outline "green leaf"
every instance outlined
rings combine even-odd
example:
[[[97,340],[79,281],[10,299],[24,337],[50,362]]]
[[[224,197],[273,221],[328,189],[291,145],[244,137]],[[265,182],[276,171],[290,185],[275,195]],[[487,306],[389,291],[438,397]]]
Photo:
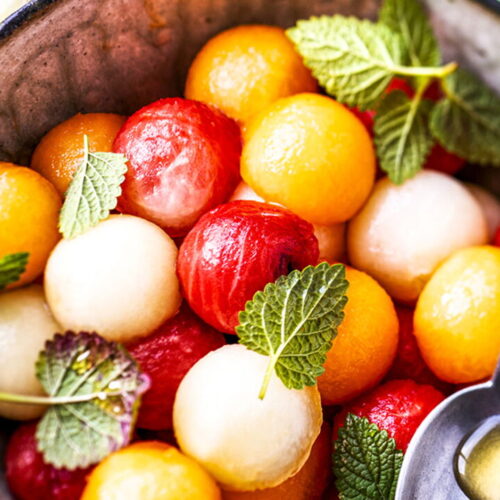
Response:
[[[324,372],[323,365],[328,351],[344,316],[343,309],[347,301],[346,292],[349,283],[345,280],[345,268],[341,263],[331,266],[325,262],[315,267],[309,266],[301,271],[292,271],[289,275],[280,277],[276,282],[266,285],[265,289],[256,293],[251,301],[247,302],[244,311],[240,312],[239,318],[240,324],[236,329],[241,344],[258,353],[270,356],[269,364],[259,397],[263,398],[274,369],[286,387],[297,389],[316,384],[316,378]]]
[[[0,290],[2,290],[8,285],[17,281],[24,272],[28,263],[29,253],[25,252],[10,254],[0,258]]]
[[[416,0],[385,0],[379,13],[379,21],[400,35],[409,58],[409,61],[412,66],[436,66],[440,64],[441,58],[439,47],[432,28],[428,20],[425,12],[421,4]]]
[[[394,439],[388,437],[387,432],[379,429],[377,425],[370,423],[365,417],[361,418],[349,413],[344,426],[339,429],[339,437],[335,443],[334,462],[334,472],[336,476],[336,485],[341,500],[390,500],[394,499],[397,482],[403,459],[403,452],[397,449]]]
[[[327,92],[343,103],[365,109],[372,107],[383,92],[400,65],[407,59],[401,37],[382,24],[376,24],[369,21],[337,15],[332,17],[324,16],[298,21],[297,26],[287,30],[287,34],[320,84],[326,88]]]
[[[68,469],[83,468],[100,461],[110,453],[129,443],[141,395],[148,387],[148,378],[140,372],[137,364],[121,345],[106,340],[94,333],[79,333],[67,332],[63,335],[57,334],[53,340],[47,342],[36,364],[37,377],[48,394],[57,403],[49,408],[38,425],[36,436],[39,450],[43,453],[45,462]]]
[[[418,95],[411,99],[402,91],[397,90],[386,95],[378,108],[374,123],[375,143],[380,165],[394,183],[399,184],[412,177],[421,169],[432,146],[433,139],[428,126],[428,122],[433,102],[426,100],[421,100]]]
[[[124,179],[124,175],[127,170],[127,160],[122,154],[108,153],[95,153],[89,151],[87,136],[84,136],[84,160],[76,172],[66,193],[65,200],[60,214],[59,225],[60,230],[65,238],[72,238],[88,230],[102,220],[108,217],[111,210],[117,206],[117,199],[121,193],[120,186]]]
[[[475,77],[465,71],[461,70],[452,74],[445,79],[443,88],[447,97],[437,103],[431,115],[430,127],[433,134],[445,149],[454,153],[471,162],[480,164],[500,166],[500,98]]]

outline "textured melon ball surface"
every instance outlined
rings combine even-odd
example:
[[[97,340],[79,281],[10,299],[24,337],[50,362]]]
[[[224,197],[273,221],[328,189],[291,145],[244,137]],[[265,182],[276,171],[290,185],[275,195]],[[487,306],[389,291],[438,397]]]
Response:
[[[483,212],[477,201],[459,181],[445,174],[432,171],[422,171],[400,186],[393,184],[387,177],[378,181],[367,203],[348,225],[348,251],[350,260],[355,267],[366,272],[376,279],[395,299],[410,303],[414,302],[436,267],[454,251],[469,246],[483,244],[488,241],[488,230]]]
[[[340,223],[328,226],[313,223],[314,233],[318,241],[319,253],[319,260],[322,261],[324,260],[332,263],[343,259],[345,252],[345,241],[346,223]],[[231,196],[230,201],[239,200],[246,200],[262,202],[267,202],[263,198],[258,195],[249,185],[242,181],[237,187]],[[268,202],[267,203],[279,205],[278,203]]]
[[[181,300],[176,272],[177,248],[169,236],[157,226],[152,223],[134,216],[112,216],[87,232],[73,239],[60,241],[49,258],[45,275],[45,287],[48,302],[57,320],[67,329],[78,331],[95,331],[109,340],[126,342],[149,334],[177,311]]]
[[[322,422],[322,412],[319,393],[316,386],[298,390],[289,390],[274,374],[263,401],[258,396],[269,358],[248,350],[244,346],[233,344],[221,348],[208,354],[193,366],[181,383],[174,403],[174,428],[177,440],[182,450],[197,461],[217,479],[225,488],[241,490],[252,490],[274,486],[284,481],[298,471],[308,458],[312,445],[319,434]]]
[[[0,294],[0,391],[26,395],[32,395],[39,396],[45,394],[35,374],[35,362],[46,341],[52,338],[56,332],[61,332],[61,328],[54,319],[46,303],[42,287],[38,285],[32,285],[26,288]],[[32,419],[41,415],[46,408],[39,406],[0,403],[0,416],[13,419],[26,420]]]

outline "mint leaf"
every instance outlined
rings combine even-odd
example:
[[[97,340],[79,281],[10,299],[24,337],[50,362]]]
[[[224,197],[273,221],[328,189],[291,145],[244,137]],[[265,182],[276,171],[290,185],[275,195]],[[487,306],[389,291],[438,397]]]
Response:
[[[117,206],[117,199],[121,193],[120,186],[124,179],[124,175],[127,170],[127,160],[122,154],[108,153],[94,153],[89,151],[87,136],[84,136],[84,159],[82,164],[76,172],[66,193],[65,200],[60,214],[59,225],[60,230],[65,238],[72,238],[86,231],[108,216],[111,210]]]
[[[431,115],[430,127],[433,134],[446,150],[450,151],[473,163],[500,166],[500,98],[470,73],[460,70],[447,77],[443,83],[443,89],[447,96],[436,104]]]
[[[148,387],[148,378],[141,374],[135,361],[121,345],[106,340],[94,333],[79,333],[67,332],[63,335],[57,334],[53,340],[47,342],[36,364],[37,375],[43,387],[55,404],[49,408],[39,423],[36,435],[39,450],[43,453],[45,461],[57,467],[64,467],[68,469],[83,468],[100,461],[110,453],[129,443],[141,395]]]
[[[386,95],[377,110],[374,125],[375,138],[374,140],[381,168],[388,173],[389,178],[396,184],[400,184],[415,175],[422,167],[433,143],[433,139],[428,126],[429,115],[433,104],[427,100],[421,100],[418,94],[412,100],[402,91],[396,90]]]
[[[332,17],[324,16],[298,21],[297,26],[287,30],[287,34],[320,84],[340,102],[363,109],[370,109],[382,94],[393,76],[407,58],[401,37],[382,24],[376,24],[369,21],[337,15]]]
[[[346,292],[349,283],[345,280],[345,266],[341,264],[331,266],[327,263],[322,263],[315,267],[309,266],[301,271],[292,271],[288,276],[282,276],[274,283],[267,284],[264,290],[256,293],[251,301],[247,302],[244,311],[240,312],[239,318],[240,324],[236,329],[241,344],[258,353],[271,356],[259,398],[263,398],[274,369],[277,375],[288,388],[301,389],[316,383],[316,378],[324,372],[323,365],[326,359],[326,355],[337,332],[337,328],[344,318],[343,309],[347,301]]]
[[[388,437],[387,432],[379,429],[377,425],[370,423],[365,417],[361,418],[349,413],[344,426],[339,429],[339,439],[335,441],[334,464],[334,472],[336,476],[336,485],[341,500],[351,499],[390,500],[394,499],[397,482],[403,459],[403,452],[397,449],[394,439]]]
[[[10,254],[0,258],[0,290],[2,290],[8,285],[17,281],[24,272],[28,263],[29,253],[25,252]]]
[[[379,13],[379,21],[400,35],[409,58],[409,61],[412,66],[436,66],[440,64],[441,56],[438,44],[432,29],[421,4],[416,0],[384,0],[382,7]]]

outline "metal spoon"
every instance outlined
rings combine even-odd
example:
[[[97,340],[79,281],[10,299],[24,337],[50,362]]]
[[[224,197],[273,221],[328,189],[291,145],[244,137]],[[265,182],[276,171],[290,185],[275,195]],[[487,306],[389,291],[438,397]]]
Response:
[[[490,381],[466,388],[452,395],[435,408],[426,418],[415,434],[406,452],[396,491],[395,500],[467,500],[468,498],[459,486],[454,473],[454,457],[465,436],[490,417],[500,414],[500,359],[495,374]]]

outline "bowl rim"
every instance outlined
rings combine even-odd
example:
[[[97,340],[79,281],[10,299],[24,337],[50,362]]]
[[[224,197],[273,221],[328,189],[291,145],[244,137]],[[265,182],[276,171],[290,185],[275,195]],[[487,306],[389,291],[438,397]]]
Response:
[[[18,29],[28,22],[30,20],[37,14],[52,4],[56,3],[61,0],[30,0],[6,18],[0,21],[0,43],[4,41]]]
[[[0,20],[0,42],[2,42],[15,32],[19,28],[29,21],[35,15],[49,6],[60,1],[61,0],[30,0],[3,20]],[[473,0],[481,5],[494,13],[500,14],[500,0]]]

